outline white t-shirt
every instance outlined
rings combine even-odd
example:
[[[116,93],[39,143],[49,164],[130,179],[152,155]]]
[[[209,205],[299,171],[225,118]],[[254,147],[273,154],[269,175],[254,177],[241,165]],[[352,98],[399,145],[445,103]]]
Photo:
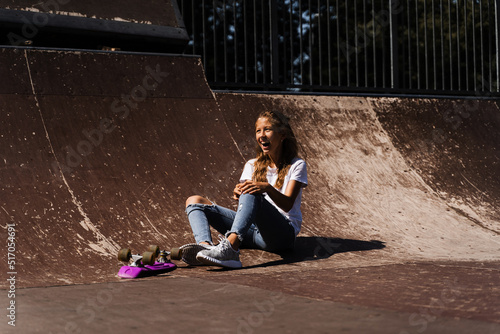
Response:
[[[282,193],[284,193],[290,180],[294,180],[303,184],[303,188],[307,186],[307,169],[305,161],[299,158],[294,158],[287,174],[285,177],[283,185],[281,189],[277,189]],[[267,193],[265,194],[265,198],[278,209],[280,213],[284,215],[287,219],[291,221],[293,227],[296,235],[300,232],[302,219],[302,216],[300,208],[301,204],[302,188],[301,189],[290,212],[285,212],[274,203]],[[240,178],[240,182],[243,182],[247,180],[252,180],[255,159],[251,159],[245,164],[244,169]],[[268,183],[274,186],[278,177],[277,169],[268,167],[267,177]]]

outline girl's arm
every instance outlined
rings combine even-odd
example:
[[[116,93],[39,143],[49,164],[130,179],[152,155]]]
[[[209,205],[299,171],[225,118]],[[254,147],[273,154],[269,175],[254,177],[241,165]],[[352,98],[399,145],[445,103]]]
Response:
[[[300,191],[303,185],[302,183],[294,180],[290,180],[284,193],[282,193],[267,182],[262,182],[246,181],[243,183],[238,185],[240,190],[241,190],[241,194],[246,193],[254,194],[256,193],[261,194],[266,192],[276,205],[284,211],[287,212],[291,210]]]

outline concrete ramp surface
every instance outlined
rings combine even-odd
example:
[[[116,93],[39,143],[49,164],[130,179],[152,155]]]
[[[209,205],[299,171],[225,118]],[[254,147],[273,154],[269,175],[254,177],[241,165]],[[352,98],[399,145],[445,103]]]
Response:
[[[226,118],[229,128],[239,129],[234,135],[236,142],[248,140],[245,130],[251,127],[256,112],[265,109],[277,109],[290,115],[309,167],[311,186],[305,193],[304,211],[306,215],[303,232],[310,235],[329,236],[367,240],[378,240],[385,243],[387,255],[405,258],[498,260],[499,204],[499,112],[495,103],[474,101],[465,122],[469,123],[454,131],[451,124],[443,124],[441,110],[446,111],[449,118],[462,110],[464,101],[452,101],[341,97],[299,96],[255,96],[232,94],[218,94],[217,98]],[[437,138],[434,133],[437,126],[442,138]],[[415,114],[423,115],[425,122],[416,118]],[[241,126],[242,120],[246,118],[246,126]],[[251,105],[253,113],[247,111]]]
[[[225,171],[224,179],[205,190],[213,196],[220,196],[220,183],[229,184],[236,176],[236,169],[225,170],[228,155],[243,160],[232,141],[215,100],[204,79],[201,65],[197,58],[125,55],[119,54],[16,50],[2,50],[3,77],[19,78],[11,85],[3,82],[1,103],[2,113],[2,145],[4,152],[2,179],[2,214],[5,220],[16,223],[16,232],[19,282],[21,286],[100,281],[113,276],[116,268],[115,254],[122,244],[138,250],[149,243],[171,246],[189,241],[189,233],[183,213],[183,204],[187,195],[213,183],[214,171]]]
[[[2,146],[4,150],[2,180],[2,210],[5,220],[16,224],[21,286],[100,281],[115,273],[110,267],[118,249],[129,245],[138,251],[150,243],[172,247],[192,240],[184,209],[184,199],[193,194],[205,195],[222,205],[232,206],[229,196],[245,161],[254,156],[253,126],[257,114],[264,109],[278,109],[289,116],[308,164],[311,183],[305,194],[303,236],[346,238],[386,245],[380,258],[478,260],[498,260],[499,240],[499,112],[496,104],[486,101],[421,100],[345,97],[266,95],[212,93],[206,83],[199,59],[187,57],[6,49],[1,52],[4,77],[17,78],[11,83],[5,80],[2,85]],[[44,272],[29,266],[30,261],[44,266]]]
[[[15,267],[9,269],[7,261],[0,262],[2,275],[15,270],[17,288],[114,282],[120,265],[115,256],[122,246],[141,253],[151,243],[167,249],[194,241],[183,208],[187,196],[201,194],[224,206],[232,207],[231,192],[241,173],[244,162],[254,156],[253,126],[258,113],[266,109],[280,110],[288,115],[301,146],[301,156],[307,161],[310,182],[303,199],[304,223],[293,254],[280,255],[251,250],[242,251],[243,271],[228,271],[180,268],[172,274],[262,287],[329,301],[343,289],[331,277],[360,280],[358,287],[390,274],[403,284],[418,284],[419,279],[396,274],[413,270],[431,283],[439,275],[457,275],[471,269],[485,289],[477,298],[491,298],[474,312],[464,308],[458,316],[499,321],[498,290],[492,287],[492,277],[498,275],[500,254],[500,111],[494,100],[467,100],[248,94],[212,92],[206,82],[199,58],[170,55],[54,51],[16,48],[0,50],[1,75],[0,94],[2,166],[0,192],[1,236],[6,241],[9,230],[15,230]],[[285,282],[295,274],[311,283],[289,291]],[[369,305],[390,307],[387,301],[367,296]],[[416,307],[416,292],[405,307]],[[359,276],[364,267],[373,269],[363,277]]]

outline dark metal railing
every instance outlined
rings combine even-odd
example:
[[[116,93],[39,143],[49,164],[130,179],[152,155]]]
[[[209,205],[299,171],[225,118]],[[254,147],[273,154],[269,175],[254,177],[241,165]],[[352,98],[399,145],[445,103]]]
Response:
[[[369,93],[390,93],[500,96],[499,49],[499,28],[500,4],[495,0],[283,0],[178,0],[191,41],[185,53],[201,55],[209,83],[215,89],[275,90],[284,91],[319,91]]]

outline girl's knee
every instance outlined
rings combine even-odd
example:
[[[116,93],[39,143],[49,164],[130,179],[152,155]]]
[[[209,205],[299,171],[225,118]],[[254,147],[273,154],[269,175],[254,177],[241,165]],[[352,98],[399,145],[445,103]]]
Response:
[[[186,207],[192,204],[204,204],[211,205],[212,203],[207,199],[203,197],[198,195],[193,195],[195,196],[190,196],[186,201]]]

